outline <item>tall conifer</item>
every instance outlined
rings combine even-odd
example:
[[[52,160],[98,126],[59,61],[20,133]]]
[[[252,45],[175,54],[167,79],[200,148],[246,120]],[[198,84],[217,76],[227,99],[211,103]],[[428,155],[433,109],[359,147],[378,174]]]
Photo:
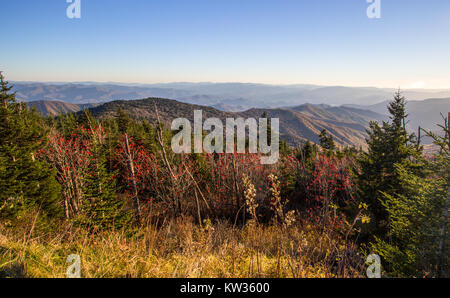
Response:
[[[46,214],[58,215],[62,212],[58,202],[59,186],[55,178],[55,174],[47,163],[39,159],[39,151],[45,147],[47,139],[47,131],[44,124],[44,119],[34,110],[29,110],[24,103],[17,102],[14,94],[0,72],[0,192],[0,208],[10,216],[22,210],[37,208]]]
[[[383,122],[381,126],[376,122],[371,122],[370,127],[367,131],[369,138],[367,139],[368,151],[362,154],[360,162],[361,168],[361,172],[358,178],[359,183],[359,196],[362,202],[368,204],[372,216],[371,227],[368,232],[374,236],[383,236],[387,233],[389,217],[385,207],[386,194],[391,195],[402,195],[405,191],[398,173],[396,170],[396,164],[401,164],[407,169],[420,176],[424,166],[424,162],[422,156],[422,148],[418,145],[414,134],[408,134],[406,127],[406,102],[400,91],[395,93],[393,101],[389,104],[388,109],[390,116],[390,122]]]

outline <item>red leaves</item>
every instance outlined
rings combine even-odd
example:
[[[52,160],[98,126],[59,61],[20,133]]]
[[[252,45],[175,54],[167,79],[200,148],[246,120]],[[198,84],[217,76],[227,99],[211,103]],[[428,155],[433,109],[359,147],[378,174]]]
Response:
[[[310,206],[314,207],[315,211],[310,208],[308,211],[309,218],[313,218],[315,213],[321,220],[325,220],[334,225],[339,225],[343,220],[339,218],[343,215],[337,212],[338,206],[350,204],[353,199],[353,191],[354,183],[352,175],[349,169],[350,160],[346,159],[330,158],[324,155],[319,154],[314,164],[313,170],[311,174],[310,181],[307,185],[307,201]]]
[[[344,160],[340,160],[336,158],[330,158],[324,155],[319,155],[315,163],[311,179],[311,181],[307,187],[307,190],[313,193],[322,194],[331,200],[339,192],[343,192],[343,195],[350,196],[354,184],[352,180],[351,174]]]
[[[145,203],[146,208],[158,208],[159,212],[171,212],[174,208],[174,197],[182,201],[180,209],[189,212],[196,209],[198,204],[217,217],[223,216],[234,220],[243,203],[242,196],[243,191],[242,180],[243,175],[248,176],[257,190],[257,198],[263,208],[265,204],[270,204],[269,175],[274,174],[279,176],[281,196],[294,204],[306,196],[307,206],[304,210],[305,217],[317,222],[320,212],[333,212],[333,206],[351,199],[354,183],[349,168],[350,160],[333,158],[318,153],[312,169],[306,169],[298,159],[291,155],[283,156],[277,165],[261,165],[259,154],[225,154],[169,155],[174,178],[164,164],[158,152],[154,154],[141,141],[129,138],[129,148],[134,167],[134,175],[139,198]],[[48,148],[38,153],[40,157],[48,159],[58,171],[58,180],[63,185],[65,195],[72,195],[81,185],[84,178],[93,174],[93,163],[96,153],[94,144],[107,137],[104,127],[100,126],[93,131],[80,127],[72,135],[65,137],[54,131],[50,136]],[[124,142],[119,141],[116,148],[109,148],[109,159],[113,174],[112,179],[116,180],[118,186],[117,191],[128,197],[135,196],[131,190],[132,183],[125,153]],[[333,214],[333,220],[337,217]]]

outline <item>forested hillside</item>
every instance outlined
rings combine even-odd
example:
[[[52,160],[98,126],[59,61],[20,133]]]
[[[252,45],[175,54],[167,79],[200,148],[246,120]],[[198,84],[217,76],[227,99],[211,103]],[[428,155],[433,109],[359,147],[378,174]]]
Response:
[[[134,119],[146,120],[152,124],[156,123],[155,105],[158,109],[163,123],[168,128],[173,119],[181,117],[193,121],[194,110],[202,110],[204,119],[213,117],[220,118],[223,122],[227,118],[259,118],[264,114],[272,118],[280,118],[280,134],[283,139],[293,146],[298,146],[309,140],[318,144],[319,140],[318,135],[325,128],[339,146],[346,146],[365,147],[366,129],[373,120],[382,120],[387,118],[374,112],[352,108],[334,107],[323,105],[304,105],[292,108],[274,109],[253,109],[243,112],[223,112],[210,107],[188,104],[173,100],[157,98],[126,101],[114,101],[89,109],[95,118],[105,119],[115,115],[119,108]]]
[[[27,105],[32,108],[34,108],[42,115],[46,116],[51,115],[55,116],[68,113],[75,113],[90,107],[95,107],[101,104],[74,104],[58,101],[43,101],[37,101],[27,102]]]

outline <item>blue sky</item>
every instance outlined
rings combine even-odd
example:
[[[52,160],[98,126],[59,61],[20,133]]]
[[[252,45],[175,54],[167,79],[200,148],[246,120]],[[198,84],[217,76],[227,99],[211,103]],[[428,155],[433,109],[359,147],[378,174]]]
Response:
[[[67,0],[17,0],[11,1],[1,0],[2,40],[0,47],[0,66],[9,80],[56,81],[105,81],[147,83],[180,81],[251,82],[282,84],[307,83],[329,85],[393,87],[450,88],[450,0],[381,0],[381,19],[369,19],[366,14],[367,0],[130,0],[81,0],[82,19],[70,19],[66,17]]]

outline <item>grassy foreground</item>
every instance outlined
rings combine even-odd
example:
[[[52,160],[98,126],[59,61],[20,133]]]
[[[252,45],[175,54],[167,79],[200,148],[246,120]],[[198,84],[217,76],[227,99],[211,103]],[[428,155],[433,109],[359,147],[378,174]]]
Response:
[[[279,226],[261,226],[252,224],[238,228],[222,222],[211,224],[207,222],[202,226],[196,225],[189,219],[181,219],[157,225],[148,224],[129,235],[121,231],[96,231],[90,232],[67,224],[55,225],[49,233],[44,231],[50,227],[40,227],[30,216],[24,223],[13,228],[5,224],[0,225],[0,277],[42,277],[62,278],[67,276],[66,272],[69,265],[66,261],[69,255],[76,254],[80,255],[82,278],[140,277],[159,278],[186,277],[190,278],[207,277],[241,278],[248,277],[279,277],[283,278],[316,277],[362,277],[365,270],[363,258],[351,244],[346,245],[343,239],[329,231],[309,225],[286,228]]]

